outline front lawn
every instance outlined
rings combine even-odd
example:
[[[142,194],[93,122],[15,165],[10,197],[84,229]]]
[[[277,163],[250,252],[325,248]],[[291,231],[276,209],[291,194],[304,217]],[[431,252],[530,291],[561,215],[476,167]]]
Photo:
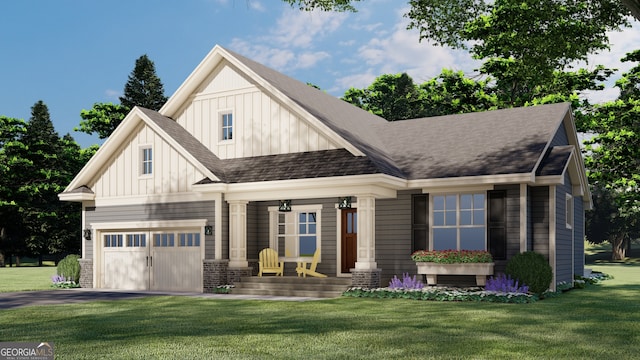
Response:
[[[529,304],[511,304],[417,301],[413,300],[342,298],[323,301],[293,302],[218,300],[194,297],[151,297],[142,299],[53,306],[39,306],[1,311],[0,319],[0,338],[4,341],[54,341],[57,359],[179,358],[184,359],[222,358],[265,359],[308,359],[471,358],[475,359],[592,358],[635,358],[640,351],[640,267],[627,265],[596,265],[588,267],[611,274],[615,278],[581,290],[572,290],[560,296]]]
[[[38,290],[50,290],[52,283],[51,277],[56,274],[56,267],[52,266],[44,266],[42,267],[0,267],[0,292],[12,292]]]

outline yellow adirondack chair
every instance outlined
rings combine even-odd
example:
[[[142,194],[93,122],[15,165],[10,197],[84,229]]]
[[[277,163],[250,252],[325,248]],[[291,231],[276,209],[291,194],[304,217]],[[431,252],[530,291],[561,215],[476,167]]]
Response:
[[[316,273],[316,269],[318,262],[320,254],[320,249],[318,248],[315,252],[311,263],[309,268],[307,268],[307,262],[298,262],[296,269],[298,276],[302,275],[305,278],[307,274],[314,277],[319,277],[323,278],[328,276],[327,275],[317,272]]]
[[[283,276],[284,262],[280,262],[276,251],[270,248],[266,248],[261,250],[259,254],[259,272],[258,276],[262,276],[263,273],[275,273],[276,277],[277,275]]]

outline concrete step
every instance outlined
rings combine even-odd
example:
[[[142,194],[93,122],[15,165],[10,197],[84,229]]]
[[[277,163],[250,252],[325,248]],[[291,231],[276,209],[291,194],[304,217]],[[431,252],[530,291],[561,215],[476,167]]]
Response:
[[[333,298],[338,297],[351,286],[351,279],[347,278],[315,278],[309,277],[305,278],[299,277],[286,277],[264,276],[262,277],[243,277],[235,286],[231,291],[232,294],[255,295],[304,297]]]

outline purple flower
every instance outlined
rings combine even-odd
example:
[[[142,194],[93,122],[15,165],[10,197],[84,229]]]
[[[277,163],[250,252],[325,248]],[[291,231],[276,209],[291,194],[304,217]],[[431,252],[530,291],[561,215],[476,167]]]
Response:
[[[408,273],[403,273],[403,278],[401,281],[396,275],[391,280],[389,286],[390,289],[405,290],[422,289],[425,285],[419,280],[417,280],[417,276],[410,277]]]

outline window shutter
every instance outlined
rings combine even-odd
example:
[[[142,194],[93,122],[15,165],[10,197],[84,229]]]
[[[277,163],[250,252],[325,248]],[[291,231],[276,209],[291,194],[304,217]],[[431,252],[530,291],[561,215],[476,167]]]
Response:
[[[488,248],[494,259],[495,260],[505,260],[507,256],[507,216],[506,195],[506,191],[488,191],[488,224],[487,228]]]

